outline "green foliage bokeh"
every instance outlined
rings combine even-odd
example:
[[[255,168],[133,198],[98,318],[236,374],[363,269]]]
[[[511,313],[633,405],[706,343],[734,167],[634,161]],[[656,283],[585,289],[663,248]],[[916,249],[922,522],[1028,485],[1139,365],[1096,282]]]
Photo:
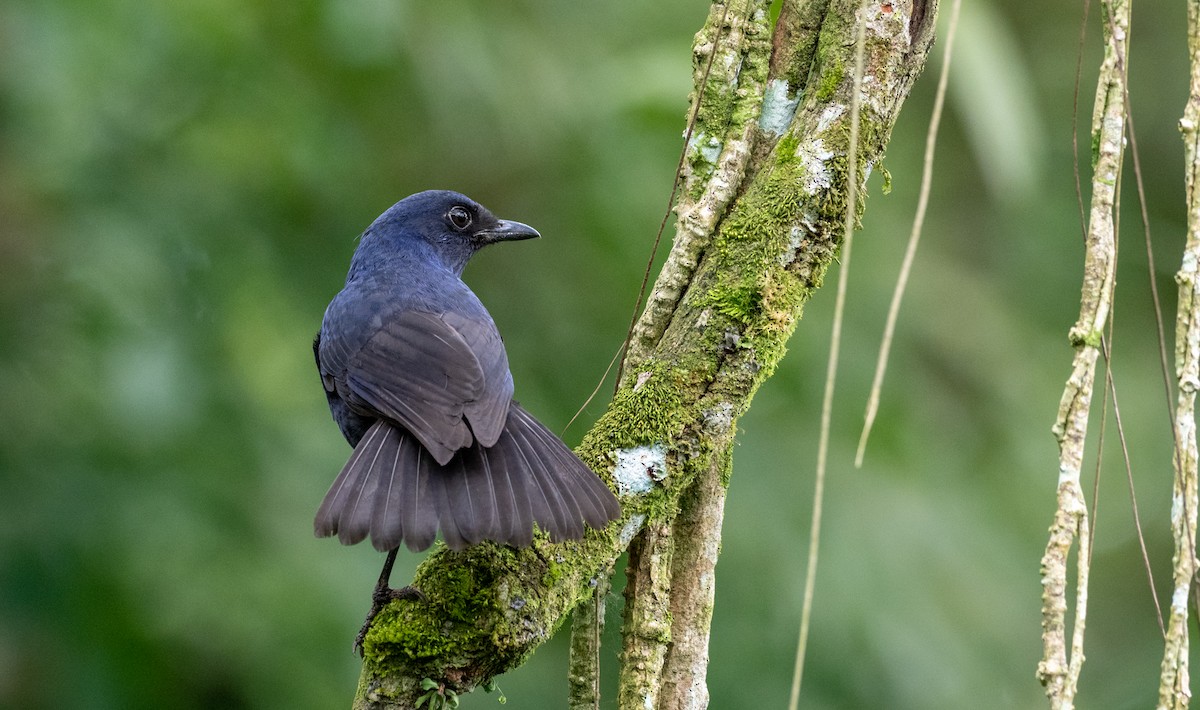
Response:
[[[0,19],[0,708],[333,707],[348,705],[359,669],[349,644],[365,612],[381,555],[311,537],[311,514],[349,451],[327,414],[309,348],[325,304],[340,287],[358,232],[399,197],[431,186],[463,190],[504,216],[534,224],[546,238],[487,251],[466,273],[504,331],[521,402],[558,430],[589,394],[620,342],[671,186],[690,85],[690,42],[708,10],[704,3],[420,3],[391,0],[135,2],[128,0],[8,0]],[[1049,430],[1071,355],[1064,336],[1077,311],[1081,241],[1071,168],[1071,100],[1078,8],[967,3],[926,231],[865,468],[850,466],[887,301],[913,212],[937,58],[906,107],[886,162],[896,188],[885,197],[875,176],[853,266],[807,685],[805,707],[1025,707],[1038,703],[1039,560],[1051,514],[1057,463]],[[784,364],[743,421],[725,523],[709,675],[714,708],[782,706],[790,680],[803,579],[816,434],[832,289],[811,303]],[[1101,497],[1083,697],[1096,707],[1144,706],[1153,696],[1159,652],[1152,600],[1138,563],[1122,472],[1110,444]],[[1170,445],[1132,191],[1127,191],[1115,344],[1118,388],[1161,598],[1169,577]],[[1170,313],[1182,228],[1181,153],[1174,127],[1187,90],[1182,18],[1149,7],[1135,25],[1133,93],[1163,292]],[[563,706],[566,646],[561,635],[499,684],[513,707]],[[1086,46],[1080,120],[1086,135],[1098,42],[1094,10]],[[573,444],[604,405],[597,400],[564,436]],[[613,595],[606,649],[615,649],[619,597]],[[420,557],[403,553],[394,579],[406,579]],[[496,697],[475,693],[462,706],[490,707]]]

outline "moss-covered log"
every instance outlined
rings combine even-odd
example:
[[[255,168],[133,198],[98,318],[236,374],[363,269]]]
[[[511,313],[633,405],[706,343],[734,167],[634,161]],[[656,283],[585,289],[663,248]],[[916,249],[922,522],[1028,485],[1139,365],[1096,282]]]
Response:
[[[625,515],[619,522],[580,541],[554,545],[542,537],[524,551],[486,543],[458,553],[439,548],[422,563],[412,583],[426,595],[421,601],[396,600],[380,614],[365,641],[365,659],[355,707],[411,708],[421,697],[442,692],[464,693],[515,667],[554,633],[574,606],[591,595],[598,578],[646,525],[672,522],[685,492],[699,474],[728,475],[728,448],[738,421],[760,384],[774,371],[807,301],[836,257],[842,234],[848,179],[862,187],[866,176],[882,156],[901,104],[923,66],[933,34],[936,0],[871,1],[860,9],[858,0],[784,2],[777,29],[769,28],[766,1],[731,0],[728,6],[716,3],[696,40],[698,117],[688,154],[689,169],[677,210],[681,218],[676,243],[639,325],[620,387],[607,411],[587,435],[577,453],[619,491]],[[860,113],[859,174],[850,177],[846,170],[856,22],[866,22],[867,40]],[[720,53],[709,72],[701,71],[714,51]]]

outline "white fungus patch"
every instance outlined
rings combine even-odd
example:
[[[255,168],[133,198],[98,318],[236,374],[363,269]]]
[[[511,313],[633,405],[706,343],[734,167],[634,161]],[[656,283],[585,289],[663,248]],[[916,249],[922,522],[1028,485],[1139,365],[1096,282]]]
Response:
[[[830,126],[846,112],[846,106],[839,103],[833,103],[826,107],[818,118],[817,129],[816,133],[822,133],[828,130]]]
[[[629,544],[642,528],[647,517],[643,514],[634,514],[626,523],[623,527],[619,535],[620,545],[622,549],[628,546]]]
[[[718,432],[726,430],[732,425],[733,419],[733,405],[729,403],[721,403],[711,409],[706,409],[703,413],[705,427],[710,431]]]
[[[783,79],[770,79],[765,89],[759,122],[761,130],[771,135],[779,136],[787,129],[790,124],[799,104],[800,96],[798,95],[793,99],[788,98],[788,82]]]
[[[834,157],[834,152],[826,149],[822,139],[817,139],[801,144],[797,149],[797,156],[801,162],[805,179],[804,189],[810,194],[815,194],[821,191],[831,189],[833,181],[832,174],[825,162]]]
[[[716,137],[707,136],[705,133],[701,132],[694,135],[689,141],[688,148],[688,153],[698,153],[703,160],[711,165],[715,165],[720,156],[722,144]]]
[[[789,230],[788,239],[788,247],[778,258],[778,262],[783,266],[790,264],[796,260],[797,253],[803,244],[806,233],[805,229],[798,225],[793,227]]]
[[[656,482],[661,481],[666,477],[666,449],[661,443],[648,446],[640,446],[616,451],[617,464],[614,471],[614,475],[620,496],[650,492]]]
[[[1185,585],[1176,588],[1172,595],[1172,612],[1179,615],[1186,614],[1188,604],[1190,585]]]
[[[1181,265],[1181,272],[1190,273],[1195,273],[1197,270],[1197,255],[1191,250],[1186,250],[1184,253]]]
[[[744,58],[739,51],[736,55],[726,55],[724,62],[726,69],[726,75],[730,76],[729,87],[729,91],[736,91],[738,87],[737,83],[737,79],[740,75],[744,60]]]

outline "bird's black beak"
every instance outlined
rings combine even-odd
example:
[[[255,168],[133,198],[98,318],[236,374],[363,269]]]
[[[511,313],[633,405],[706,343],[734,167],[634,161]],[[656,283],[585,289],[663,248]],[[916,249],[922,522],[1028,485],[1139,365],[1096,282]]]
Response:
[[[505,241],[521,240],[540,237],[540,233],[528,225],[519,222],[507,220],[499,220],[498,226],[476,232],[476,237],[482,245]]]

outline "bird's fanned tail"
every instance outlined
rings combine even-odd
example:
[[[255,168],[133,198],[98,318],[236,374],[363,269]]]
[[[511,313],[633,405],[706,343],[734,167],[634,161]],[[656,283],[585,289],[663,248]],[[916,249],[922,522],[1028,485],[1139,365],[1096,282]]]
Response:
[[[514,402],[510,407],[502,434],[491,448],[477,444],[459,451],[444,465],[439,465],[414,436],[402,428],[380,419],[371,426],[326,495],[313,524],[317,536],[337,535],[343,544],[354,544],[370,536],[374,548],[385,552],[403,543],[415,552],[428,548],[440,530],[448,547],[458,550],[486,539],[522,547],[531,543],[534,523],[556,541],[582,538],[586,525],[600,529],[620,515],[620,506],[608,487],[555,436]]]

